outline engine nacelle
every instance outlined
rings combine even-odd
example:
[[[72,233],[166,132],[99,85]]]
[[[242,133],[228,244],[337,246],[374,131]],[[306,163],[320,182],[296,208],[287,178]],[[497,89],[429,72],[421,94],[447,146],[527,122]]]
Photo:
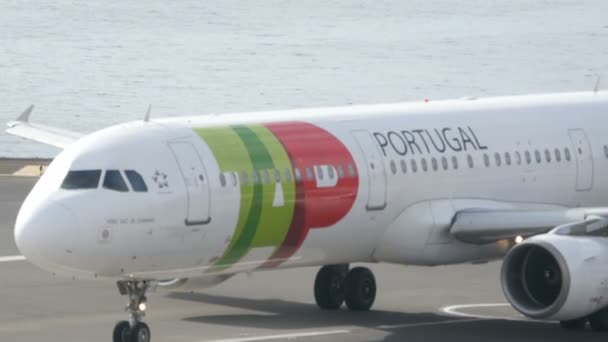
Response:
[[[502,288],[507,299],[517,311],[530,318],[565,321],[584,317],[608,306],[608,238],[604,237],[558,235],[550,233],[533,237],[514,247],[504,259],[501,275]]]

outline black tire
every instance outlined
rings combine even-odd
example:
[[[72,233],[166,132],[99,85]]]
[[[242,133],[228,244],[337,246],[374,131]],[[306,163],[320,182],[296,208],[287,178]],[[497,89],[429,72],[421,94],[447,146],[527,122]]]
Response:
[[[584,330],[586,326],[587,322],[587,318],[580,318],[582,319],[578,319],[566,321],[560,321],[560,325],[563,329],[568,330],[577,331]]]
[[[344,301],[344,296],[343,283],[348,270],[348,266],[338,265],[329,265],[321,268],[317,274],[314,285],[314,295],[316,303],[321,309],[328,310],[335,310],[339,309]]]
[[[608,331],[608,309],[603,309],[589,316],[589,322],[593,330],[599,332],[604,332]]]
[[[358,267],[349,271],[344,281],[345,301],[348,308],[353,311],[369,311],[375,301],[376,291],[376,283],[374,275],[369,269],[362,267]]]
[[[113,342],[130,342],[129,340],[130,326],[129,322],[125,321],[120,321],[115,325],[113,333]]]
[[[150,331],[148,325],[142,322],[138,322],[135,326],[131,331],[130,336],[130,341],[128,342],[150,342],[150,336],[151,338]]]

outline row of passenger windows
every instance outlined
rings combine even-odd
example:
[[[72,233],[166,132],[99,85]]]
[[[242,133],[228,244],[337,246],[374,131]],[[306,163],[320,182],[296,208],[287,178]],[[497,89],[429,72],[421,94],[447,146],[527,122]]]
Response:
[[[552,151],[548,149],[544,150],[544,153],[538,150],[532,152],[528,151],[521,153],[517,151],[513,153],[509,152],[502,154],[497,152],[492,155],[485,153],[483,156],[483,163],[485,167],[490,167],[493,165],[497,167],[504,165],[508,166],[515,165],[521,166],[524,163],[528,165],[532,164],[533,160],[538,164],[544,162],[549,163],[554,162],[558,163],[563,161],[570,162],[572,158],[571,152],[567,147],[562,150],[556,148]],[[450,158],[444,156],[439,159],[431,156],[431,159],[421,158],[419,165],[417,160],[411,159],[409,163],[405,160],[396,161],[391,159],[390,164],[390,170],[392,174],[397,174],[399,170],[404,174],[409,170],[414,173],[418,172],[419,166],[421,170],[425,172],[431,169],[436,172],[440,167],[444,170],[451,168],[455,170],[459,169],[459,160],[455,155]],[[475,168],[475,161],[472,155],[466,156],[468,168]],[[605,149],[606,156],[608,159],[608,145]]]
[[[70,190],[81,189],[95,189],[99,187],[99,182],[101,178],[102,170],[74,170],[68,172],[61,186],[62,189]],[[106,170],[103,181],[102,187],[106,189],[122,192],[128,192],[129,190],[120,170]],[[134,192],[147,192],[148,189],[142,176],[136,170],[124,170],[124,173]]]
[[[221,173],[219,177],[221,186],[225,186],[230,182],[234,187],[237,183],[237,176],[240,185],[259,184],[268,184],[271,182],[285,182],[289,183],[295,180],[295,182],[310,181],[317,179],[322,182],[324,179],[333,180],[356,176],[356,170],[353,164],[350,164],[345,167],[342,165],[322,165],[311,167],[307,167],[302,170],[298,168],[293,168],[293,174],[291,169],[285,168],[282,172],[277,169],[270,169]]]

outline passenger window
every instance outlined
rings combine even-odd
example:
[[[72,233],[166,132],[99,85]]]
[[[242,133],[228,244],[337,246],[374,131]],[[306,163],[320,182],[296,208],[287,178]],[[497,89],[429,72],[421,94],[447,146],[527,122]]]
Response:
[[[452,156],[452,161],[453,169],[457,170],[459,166],[458,165],[458,158],[456,156]]]
[[[541,153],[537,150],[535,150],[535,158],[537,163],[541,163],[542,162]]]
[[[526,163],[529,164],[531,163],[531,153],[528,151],[526,151],[525,154]]]
[[[295,168],[294,171],[295,178],[296,182],[301,182],[302,178],[302,176],[299,168]]]
[[[565,158],[565,160],[569,162],[570,160],[571,162],[571,156],[570,152],[568,148],[565,148],[564,152]]]
[[[402,159],[400,163],[401,165],[401,170],[403,174],[406,174],[407,172],[407,165],[406,161]]]
[[[315,167],[316,169],[317,175],[319,179],[319,180],[323,180],[324,176],[323,172],[323,168],[321,166],[317,166]]]
[[[237,185],[237,177],[236,172],[230,172],[230,176],[232,185],[235,186]]]
[[[136,192],[146,192],[149,190],[148,189],[143,178],[137,171],[133,170],[125,170],[125,174],[127,178],[131,185],[132,189]]]
[[[551,161],[551,154],[549,150],[547,148],[545,151],[545,157],[547,162],[550,163]]]
[[[248,185],[249,181],[248,175],[246,171],[242,171],[240,175],[241,180],[241,184],[244,185]]]
[[[290,183],[292,181],[292,177],[290,169],[286,168],[288,169],[285,169],[285,178],[286,182]]]
[[[328,166],[328,175],[329,179],[334,179],[335,174],[333,166],[329,165],[331,166]]]
[[[416,173],[417,171],[417,164],[416,160],[412,159],[411,162],[411,164],[412,172]]]
[[[393,175],[395,175],[397,171],[397,168],[394,160],[391,160],[390,163],[390,168]]]
[[[95,189],[98,187],[101,174],[101,170],[79,170],[75,171],[69,171],[62,183],[61,188],[66,190],[79,189]]]
[[[468,164],[469,168],[473,168],[474,166],[474,162],[473,157],[469,154],[467,157]]]
[[[433,170],[436,171],[437,171],[438,167],[438,165],[437,161],[435,157],[433,157],[431,161]]]
[[[484,163],[486,167],[489,167],[490,165],[490,159],[488,155],[489,154],[484,154]]]
[[[221,172],[219,177],[221,186],[224,187],[226,186],[226,178],[224,174],[222,173]]]
[[[253,175],[252,179],[253,177],[253,184],[259,184],[260,182],[260,178],[259,174],[257,170],[253,170],[252,175]]]
[[[521,165],[522,161],[521,155],[519,151],[517,151],[516,150],[515,155],[516,162],[518,166]]]
[[[351,164],[349,164],[348,167],[349,176],[351,177],[355,177],[356,176],[356,172],[354,166]]]
[[[511,164],[511,154],[509,152],[505,152],[505,162],[507,166],[510,166]]]
[[[554,151],[556,161],[559,162],[561,162],[561,154],[560,150],[556,148]]]
[[[312,181],[314,177],[313,178],[313,173],[310,167],[306,167],[305,172],[306,172],[306,176],[308,181]]]
[[[103,188],[111,190],[123,192],[127,192],[128,190],[127,186],[122,177],[119,170],[107,170],[104,179],[103,184]]]
[[[342,166],[343,165],[338,165],[338,175],[339,179],[343,179],[345,176],[344,170]]]
[[[444,155],[442,158],[442,166],[444,170],[447,170],[449,166],[448,167],[448,162],[446,157]]]
[[[269,184],[270,182],[270,177],[269,173],[267,169],[266,169],[264,170],[263,171],[263,183],[265,184]]]
[[[281,181],[281,175],[279,170],[277,169],[275,169],[274,172],[275,181],[276,183],[280,183]]]
[[[497,151],[495,154],[495,158],[496,166],[499,167],[501,166],[501,156]]]
[[[429,171],[428,170],[428,167],[427,160],[424,158],[422,158],[421,161],[422,170],[425,172]]]

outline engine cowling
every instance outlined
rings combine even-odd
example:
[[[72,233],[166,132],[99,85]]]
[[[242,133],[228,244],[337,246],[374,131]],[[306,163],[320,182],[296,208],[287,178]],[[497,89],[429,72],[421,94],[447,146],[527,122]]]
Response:
[[[584,317],[608,306],[608,237],[571,236],[552,234],[544,234],[526,240],[512,249],[504,259],[501,275],[501,283],[504,294],[513,307],[525,316],[536,319],[567,321]]]

